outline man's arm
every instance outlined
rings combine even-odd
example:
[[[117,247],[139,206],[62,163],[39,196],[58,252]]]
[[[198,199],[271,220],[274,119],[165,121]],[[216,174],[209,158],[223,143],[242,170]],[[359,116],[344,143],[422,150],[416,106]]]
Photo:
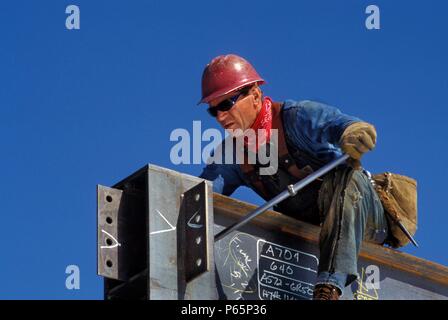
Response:
[[[292,110],[286,112],[295,112],[292,121],[285,120],[286,126],[290,126],[288,132],[292,132],[293,138],[298,145],[298,149],[303,148],[308,151],[314,152],[328,148],[338,147],[353,158],[358,160],[364,152],[371,150],[375,146],[376,140],[376,132],[373,126],[356,117],[342,113],[339,109],[329,105],[313,101],[302,101]]]
[[[297,118],[298,129],[304,134],[304,137],[312,143],[328,143],[338,145],[343,132],[348,126],[356,122],[361,122],[362,120],[356,117],[347,115],[343,113],[336,107],[313,101],[302,101],[298,109]]]

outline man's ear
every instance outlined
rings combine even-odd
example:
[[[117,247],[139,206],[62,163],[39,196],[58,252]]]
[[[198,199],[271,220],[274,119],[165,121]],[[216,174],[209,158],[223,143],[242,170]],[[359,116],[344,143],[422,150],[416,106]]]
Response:
[[[262,104],[262,94],[261,90],[258,85],[255,85],[252,89],[252,94],[254,98],[254,102],[257,106]]]

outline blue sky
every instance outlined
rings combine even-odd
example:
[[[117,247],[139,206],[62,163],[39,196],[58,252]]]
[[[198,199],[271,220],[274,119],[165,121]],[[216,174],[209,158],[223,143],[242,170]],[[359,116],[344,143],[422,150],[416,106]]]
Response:
[[[218,126],[196,102],[200,99],[200,79],[204,65],[214,56],[225,53],[236,53],[249,59],[268,83],[262,89],[275,100],[294,99],[315,99],[338,107],[345,113],[354,115],[374,124],[378,132],[378,144],[374,152],[365,156],[364,165],[372,172],[392,171],[417,178],[419,191],[419,229],[416,237],[422,248],[405,247],[404,251],[448,266],[447,237],[448,217],[445,213],[447,195],[444,186],[448,178],[445,119],[448,115],[448,87],[446,1],[232,1],[31,1],[3,1],[0,12],[0,174],[0,247],[0,298],[102,299],[102,279],[96,275],[96,184],[111,185],[148,163],[196,175],[201,172],[201,165],[173,165],[170,160],[170,132],[177,127],[192,130],[193,120],[201,120],[203,129]],[[79,265],[81,272],[81,290],[70,291],[65,288],[65,267],[71,264]],[[81,30],[65,29],[65,8],[70,4],[77,4],[81,11]],[[370,4],[377,4],[381,11],[381,30],[365,29],[365,8]],[[241,189],[234,196],[254,203],[262,203],[251,191]]]

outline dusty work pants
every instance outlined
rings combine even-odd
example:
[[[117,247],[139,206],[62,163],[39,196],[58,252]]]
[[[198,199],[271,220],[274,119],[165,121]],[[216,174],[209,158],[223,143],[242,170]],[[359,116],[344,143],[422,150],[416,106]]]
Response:
[[[321,216],[322,227],[320,235],[320,260],[316,284],[329,283],[339,288],[342,292],[344,287],[350,285],[358,276],[357,262],[361,244],[363,240],[381,244],[386,240],[388,229],[387,222],[381,202],[366,174],[360,171],[345,166],[331,172],[325,176],[319,191],[318,205]]]

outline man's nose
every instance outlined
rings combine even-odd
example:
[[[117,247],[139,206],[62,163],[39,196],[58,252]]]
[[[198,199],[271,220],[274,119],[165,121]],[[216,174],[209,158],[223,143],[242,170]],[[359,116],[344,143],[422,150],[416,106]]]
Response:
[[[217,114],[217,120],[220,122],[224,120],[225,120],[226,116],[227,116],[227,112],[225,111],[218,111]]]

